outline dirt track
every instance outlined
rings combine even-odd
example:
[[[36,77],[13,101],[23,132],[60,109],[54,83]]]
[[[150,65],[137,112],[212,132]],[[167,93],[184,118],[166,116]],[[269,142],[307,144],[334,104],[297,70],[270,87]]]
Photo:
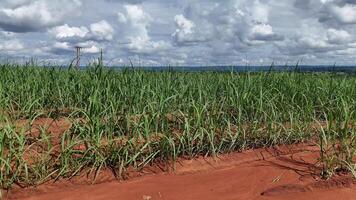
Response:
[[[108,179],[100,184],[90,185],[69,183],[64,181],[43,185],[37,188],[27,189],[16,189],[8,193],[8,199],[30,199],[34,200],[61,199],[76,199],[97,200],[112,199],[135,200],[237,200],[282,200],[286,199],[293,200],[316,200],[321,199],[325,200],[338,199],[347,200],[355,199],[356,193],[356,187],[352,178],[345,176],[338,176],[328,181],[320,180],[318,174],[320,170],[317,162],[318,152],[316,147],[311,145],[299,145],[250,151],[222,156],[214,160],[201,158],[195,160],[178,162],[175,173],[158,173],[145,175],[141,177],[132,178],[127,181],[119,182]]]

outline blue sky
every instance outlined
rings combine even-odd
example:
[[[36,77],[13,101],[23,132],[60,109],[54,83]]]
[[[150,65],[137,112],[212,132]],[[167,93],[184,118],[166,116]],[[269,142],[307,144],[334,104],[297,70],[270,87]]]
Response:
[[[55,0],[0,0],[0,59],[23,60],[33,57],[50,62],[61,64],[68,64],[74,57],[74,46],[78,45],[84,47],[83,63],[89,62],[98,56],[99,51],[103,48],[106,64],[111,65],[127,65],[131,59],[135,64],[146,65],[230,65],[261,64],[268,65],[273,61],[278,64],[293,64],[302,59],[304,64],[354,64],[356,60],[356,0],[198,0]]]

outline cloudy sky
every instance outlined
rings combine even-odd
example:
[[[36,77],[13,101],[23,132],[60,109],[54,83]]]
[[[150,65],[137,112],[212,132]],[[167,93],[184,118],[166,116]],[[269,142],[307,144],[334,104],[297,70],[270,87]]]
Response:
[[[0,60],[23,60],[34,57],[40,60],[62,64],[69,63],[74,57],[74,46],[83,46],[83,63],[90,62],[103,48],[106,65],[127,65],[131,59],[134,64],[147,65],[243,65],[247,63],[268,65],[273,61],[278,64],[292,64],[300,60],[305,64],[356,64],[356,0],[54,0],[0,0]]]

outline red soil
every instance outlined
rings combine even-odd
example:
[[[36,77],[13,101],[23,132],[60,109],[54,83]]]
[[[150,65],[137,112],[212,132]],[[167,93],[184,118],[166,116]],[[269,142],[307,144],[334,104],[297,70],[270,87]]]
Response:
[[[303,145],[285,146],[273,148],[248,151],[221,156],[215,159],[211,158],[200,158],[193,160],[182,160],[176,164],[176,170],[171,173],[165,173],[161,171],[147,168],[145,176],[137,177],[131,177],[128,181],[118,182],[106,171],[99,176],[99,184],[91,185],[82,179],[74,181],[61,181],[54,183],[48,183],[36,188],[22,189],[16,188],[6,194],[8,199],[46,200],[51,199],[74,199],[99,200],[103,199],[144,200],[224,200],[282,200],[287,199],[292,200],[343,199],[341,200],[355,199],[356,187],[354,179],[348,176],[337,176],[327,181],[320,180],[318,164],[318,149],[315,145]]]
[[[27,133],[29,136],[37,138],[41,134],[41,130],[45,130],[46,133],[50,135],[52,139],[59,140],[61,136],[65,131],[69,130],[71,126],[71,122],[67,119],[65,118],[61,118],[56,120],[49,118],[41,118],[34,120],[31,125],[30,127],[30,123],[32,123],[28,120],[20,120],[16,123],[16,127],[26,129]]]

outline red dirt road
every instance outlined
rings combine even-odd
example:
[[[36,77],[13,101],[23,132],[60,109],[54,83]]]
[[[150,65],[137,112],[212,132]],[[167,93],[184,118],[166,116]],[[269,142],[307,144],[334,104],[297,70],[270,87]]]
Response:
[[[89,200],[105,200],[109,199],[128,200],[286,200],[316,200],[320,199],[325,200],[333,199],[350,200],[356,199],[356,187],[354,179],[347,176],[339,176],[327,181],[320,180],[318,175],[320,171],[317,161],[318,153],[316,146],[304,145],[288,146],[271,149],[256,150],[222,156],[216,159],[209,158],[205,159],[201,158],[190,161],[182,161],[177,165],[175,173],[162,173],[146,175],[121,182],[115,181],[109,181],[94,185],[71,184],[63,182],[44,185],[34,189],[16,189],[8,193],[8,199],[47,200],[47,199],[66,200],[82,199]]]

